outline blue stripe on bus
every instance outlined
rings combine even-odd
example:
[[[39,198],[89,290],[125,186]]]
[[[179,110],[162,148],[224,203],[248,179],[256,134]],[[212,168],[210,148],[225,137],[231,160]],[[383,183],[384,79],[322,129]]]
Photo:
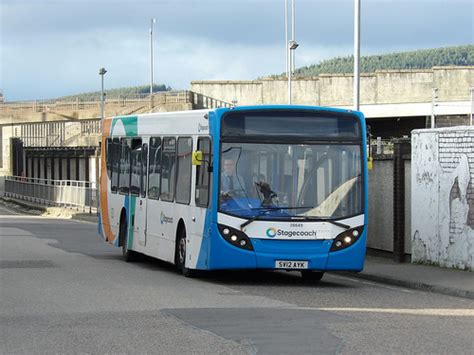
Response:
[[[202,240],[200,250],[196,267],[197,269],[204,270],[208,269],[208,263],[210,242],[210,237],[209,233],[211,222],[211,211],[207,209],[206,213],[204,227],[202,235]]]
[[[216,223],[218,193],[217,189],[211,187],[211,194],[209,197],[209,206],[207,210],[203,229],[201,246],[196,267],[198,269],[209,269],[209,260],[211,244],[211,238],[216,235],[211,230],[211,225]],[[211,110],[208,115],[209,127],[209,134],[211,137],[212,150],[214,162],[218,161],[219,157],[219,138],[218,140],[220,129],[220,116]],[[212,179],[213,183],[219,179],[219,172],[214,168]]]

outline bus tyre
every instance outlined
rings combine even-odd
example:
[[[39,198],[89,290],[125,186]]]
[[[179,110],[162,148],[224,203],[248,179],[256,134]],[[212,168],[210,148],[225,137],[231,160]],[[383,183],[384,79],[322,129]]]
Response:
[[[137,258],[137,254],[133,251],[128,249],[128,226],[126,221],[122,221],[121,226],[120,224],[119,240],[122,247],[122,255],[123,259],[127,262],[131,262],[136,260]]]
[[[185,267],[186,253],[186,243],[187,245],[186,236],[186,231],[184,227],[179,229],[178,234],[176,249],[176,259],[175,263],[179,271],[181,271],[184,276],[192,278],[197,276],[197,272],[196,270]]]
[[[306,270],[303,271],[301,271],[301,275],[304,281],[317,282],[321,280],[325,272]]]

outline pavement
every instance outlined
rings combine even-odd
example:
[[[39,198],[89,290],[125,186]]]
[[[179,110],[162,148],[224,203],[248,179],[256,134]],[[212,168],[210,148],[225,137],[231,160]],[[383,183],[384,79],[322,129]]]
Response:
[[[474,272],[444,268],[433,265],[427,265],[415,264],[407,262],[403,263],[399,263],[394,261],[388,257],[366,255],[365,266],[363,271],[359,273],[344,273],[352,277],[386,284],[425,291],[470,299],[474,299]],[[54,207],[47,207],[16,200],[4,198],[0,198],[0,204],[13,211],[18,212],[57,218],[66,218],[93,222],[97,223],[97,217],[95,213],[84,213],[73,210]]]
[[[425,265],[409,263],[410,262],[400,263],[396,262],[386,257],[382,257],[367,255],[366,257],[364,271],[350,275],[353,277],[403,287],[432,292],[453,296],[474,299],[474,272],[444,268],[433,265]]]

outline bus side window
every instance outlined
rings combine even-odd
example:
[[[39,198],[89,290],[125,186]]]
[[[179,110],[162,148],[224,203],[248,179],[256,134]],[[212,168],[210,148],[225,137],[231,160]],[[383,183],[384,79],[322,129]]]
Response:
[[[154,137],[150,139],[149,169],[148,176],[148,197],[151,199],[158,199],[160,194],[160,188],[161,166],[161,137]]]
[[[191,188],[191,173],[192,167],[191,163],[192,147],[192,138],[188,137],[179,137],[178,140],[178,159],[177,164],[176,203],[190,204]]]
[[[210,178],[209,165],[211,161],[211,140],[207,137],[203,137],[198,139],[197,150],[203,152],[203,160],[201,164],[196,166],[196,187],[195,202],[197,206],[206,207],[208,206],[209,194]]]
[[[112,167],[112,139],[108,138],[106,140],[105,152],[105,156],[107,172],[107,176],[109,180],[111,179]]]
[[[140,193],[142,198],[146,198],[146,183],[147,173],[148,153],[148,146],[145,142],[142,146],[141,157],[140,181]]]
[[[112,174],[111,179],[111,192],[116,193],[118,188],[119,179],[120,159],[121,146],[118,138],[114,138],[112,142],[111,149],[111,154],[110,154]]]
[[[133,139],[132,144],[130,164],[130,195],[138,196],[140,192],[141,170],[141,139]]]
[[[161,191],[160,198],[164,201],[173,201],[174,199],[175,184],[176,166],[176,139],[173,137],[163,138],[162,163],[161,184]]]
[[[120,169],[119,170],[119,192],[122,194],[129,194],[130,176],[130,152],[129,139],[123,138],[121,140]]]

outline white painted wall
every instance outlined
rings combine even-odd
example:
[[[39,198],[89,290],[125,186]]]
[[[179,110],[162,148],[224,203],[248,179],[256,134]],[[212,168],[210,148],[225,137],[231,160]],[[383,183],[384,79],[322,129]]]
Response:
[[[0,168],[0,176],[11,175],[11,162],[10,158],[11,154],[11,139],[13,136],[13,130],[12,126],[6,126],[8,125],[2,126],[0,124],[0,128],[2,131],[0,144],[2,144],[2,156],[3,164]]]
[[[411,214],[412,232],[412,262],[431,263],[445,267],[474,270],[474,127],[463,127],[418,130],[412,131],[412,178],[411,182],[412,202]]]

